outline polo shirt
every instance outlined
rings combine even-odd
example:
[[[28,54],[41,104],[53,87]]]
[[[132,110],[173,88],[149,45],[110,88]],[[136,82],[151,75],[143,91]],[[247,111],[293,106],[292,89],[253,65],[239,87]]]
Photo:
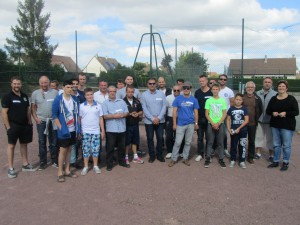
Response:
[[[84,101],[86,102],[80,104],[80,108],[79,115],[81,118],[81,127],[82,133],[95,134],[100,134],[100,117],[103,116],[103,112],[101,106],[101,105],[94,101],[92,105],[89,105],[87,101]]]
[[[55,98],[58,94],[58,91],[53,89],[50,89],[46,92],[44,92],[40,89],[33,91],[31,98],[31,103],[35,104],[37,106],[36,113],[37,117],[43,121],[46,121],[48,117],[49,118],[52,118],[52,105]]]
[[[128,109],[126,104],[124,100],[120,99],[114,99],[116,100],[107,99],[109,100],[105,100],[102,105],[103,115],[107,115],[121,113],[128,113]],[[126,131],[126,118],[121,118],[117,119],[107,119],[105,120],[106,128],[106,132],[121,133]]]
[[[8,120],[15,123],[24,125],[28,124],[28,119],[27,114],[28,108],[30,105],[28,97],[25,93],[21,92],[20,91],[20,96],[16,95],[13,91],[10,91],[10,92],[2,97],[2,101],[1,102],[2,108],[8,108]]]

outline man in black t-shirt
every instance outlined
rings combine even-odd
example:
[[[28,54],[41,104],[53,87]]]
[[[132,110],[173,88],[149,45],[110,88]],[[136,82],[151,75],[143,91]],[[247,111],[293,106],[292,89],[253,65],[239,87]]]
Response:
[[[8,176],[10,178],[14,178],[18,176],[13,166],[14,152],[15,147],[18,140],[19,140],[23,166],[22,167],[22,171],[35,171],[34,167],[28,163],[27,150],[27,144],[32,142],[32,137],[33,133],[29,100],[27,95],[22,92],[21,91],[22,84],[20,79],[17,77],[12,77],[11,82],[11,86],[12,90],[8,94],[4,95],[1,102],[2,106],[2,118],[7,132],[8,140],[7,154],[8,156],[8,167],[9,165]]]
[[[195,93],[195,97],[198,101],[199,105],[198,116],[198,124],[199,128],[197,132],[198,134],[198,142],[197,140],[198,146],[198,150],[197,148],[198,155],[195,159],[195,161],[200,161],[203,157],[204,159],[204,152],[206,155],[206,143],[204,146],[204,134],[206,139],[207,139],[207,128],[208,122],[205,116],[205,103],[207,99],[213,96],[212,92],[208,86],[208,80],[206,76],[202,74],[199,78],[199,81],[200,87]]]

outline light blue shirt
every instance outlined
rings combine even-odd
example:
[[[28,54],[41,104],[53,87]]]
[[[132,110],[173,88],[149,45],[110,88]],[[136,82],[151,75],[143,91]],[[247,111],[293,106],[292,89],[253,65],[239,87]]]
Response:
[[[116,100],[107,99],[109,100],[105,100],[102,105],[103,114],[104,116],[107,115],[121,113],[128,113],[128,109],[126,104],[124,100],[120,99],[114,99]],[[126,118],[121,118],[117,119],[105,119],[106,127],[106,132],[108,132],[121,133],[126,131]]]
[[[124,99],[124,98],[126,95],[126,87],[125,87],[121,88],[121,89],[117,91],[116,96],[116,98],[120,99]],[[134,88],[134,97],[137,97],[135,98],[140,99],[141,97],[139,90],[136,88]]]
[[[148,90],[142,94],[142,96],[141,101],[143,109],[144,115],[144,123],[147,124],[151,124],[153,123],[153,119],[157,116],[160,121],[160,123],[164,123],[165,121],[166,106],[167,104],[165,94],[162,92],[157,90],[153,93],[152,93]]]

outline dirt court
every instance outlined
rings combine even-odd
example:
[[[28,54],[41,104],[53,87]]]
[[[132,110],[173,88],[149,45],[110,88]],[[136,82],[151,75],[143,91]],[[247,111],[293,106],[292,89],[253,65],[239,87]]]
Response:
[[[126,225],[144,224],[148,225],[192,225],[196,224],[215,225],[255,224],[260,225],[279,225],[300,224],[300,154],[299,150],[300,138],[297,134],[294,135],[290,169],[286,172],[281,172],[277,169],[267,169],[268,162],[266,152],[263,159],[256,160],[255,165],[246,164],[248,168],[244,170],[238,167],[221,169],[215,158],[210,168],[204,168],[204,161],[194,162],[196,147],[196,133],[194,136],[191,151],[191,166],[189,167],[180,162],[170,169],[167,165],[169,160],[164,163],[156,161],[152,164],[148,163],[148,156],[144,157],[145,163],[141,165],[131,163],[131,168],[114,167],[110,173],[106,171],[104,162],[101,166],[102,174],[96,175],[91,171],[85,176],[81,176],[77,170],[78,178],[68,178],[64,184],[56,182],[57,168],[49,167],[43,171],[29,172],[19,172],[17,179],[11,179],[7,178],[6,135],[1,119],[0,126],[1,159],[0,186],[0,225],[16,225],[20,224],[33,225],[60,225],[64,224],[77,225],[92,225],[96,224],[107,225],[121,224]],[[29,159],[33,164],[38,165],[38,152],[37,135],[34,127],[34,140],[29,146]],[[141,148],[147,151],[144,125],[141,125]],[[15,168],[20,171],[21,165],[20,154],[18,148],[15,155]]]

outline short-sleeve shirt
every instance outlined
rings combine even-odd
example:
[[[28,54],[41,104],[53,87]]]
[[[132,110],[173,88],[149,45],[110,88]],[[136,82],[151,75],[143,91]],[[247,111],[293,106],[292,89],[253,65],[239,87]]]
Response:
[[[102,104],[105,100],[109,99],[108,93],[104,94],[103,94],[99,91],[98,91],[94,93],[94,99],[98,104],[102,105]]]
[[[43,121],[46,121],[47,118],[52,118],[52,105],[54,100],[58,94],[58,91],[53,89],[50,89],[46,92],[44,92],[40,89],[33,91],[31,98],[31,103],[35,104],[37,106],[36,113],[37,117]]]
[[[227,106],[227,110],[229,109],[230,105],[230,99],[233,98],[234,98],[234,92],[232,91],[233,90],[227,87],[226,87],[222,89],[221,89],[219,93],[219,97],[221,97],[225,99]]]
[[[87,103],[87,101],[85,101],[85,102],[80,104],[80,108],[79,115],[81,118],[81,125],[82,131],[83,133],[92,134],[100,134],[100,117],[103,116],[103,112],[101,106],[101,105],[94,101],[91,105]]]
[[[170,96],[169,94],[166,98],[167,108],[167,116],[169,117],[173,117],[173,105],[172,105],[175,99],[175,97],[172,93]]]
[[[2,108],[8,108],[8,120],[15,123],[24,125],[28,124],[28,118],[27,116],[28,108],[30,105],[28,97],[25,93],[21,92],[20,91],[20,96],[17,95],[12,91],[2,97],[2,101],[1,102]]]
[[[227,110],[227,105],[225,99],[224,99],[220,97],[217,99],[216,99],[213,97],[212,97],[208,99],[205,104],[205,109],[208,110],[209,110],[209,116],[214,123],[218,123],[221,119],[223,114],[223,110]]]
[[[194,114],[194,110],[197,109],[198,110],[199,108],[198,101],[195,97],[191,96],[188,97],[188,98],[182,95],[176,97],[172,105],[177,108],[177,124],[178,126],[182,126],[194,123],[195,121]]]
[[[200,106],[199,111],[199,118],[203,118],[204,117],[205,119],[205,107],[204,109],[205,103],[206,101],[213,96],[213,94],[210,89],[208,91],[204,92],[203,92],[200,87],[195,93],[194,97],[198,100],[199,108]]]
[[[124,88],[119,89],[116,94],[116,98],[123,99],[125,98],[126,94],[126,87],[122,87]],[[134,97],[138,99],[142,98],[141,97],[141,93],[140,95],[139,89],[135,88],[134,89]]]
[[[110,99],[106,100],[105,100],[102,105],[103,115],[107,115],[121,113],[128,113],[128,109],[126,104],[123,99],[117,99],[113,100]],[[106,126],[106,132],[121,133],[126,131],[126,118],[121,118],[117,119],[107,119],[105,120]]]
[[[235,106],[231,106],[228,111],[227,114],[231,119],[231,129],[237,130],[236,129],[242,124],[243,124],[245,120],[245,116],[248,116],[248,112],[247,107],[243,106],[240,108],[236,108]],[[247,131],[247,126],[245,126],[240,130],[243,131]]]

